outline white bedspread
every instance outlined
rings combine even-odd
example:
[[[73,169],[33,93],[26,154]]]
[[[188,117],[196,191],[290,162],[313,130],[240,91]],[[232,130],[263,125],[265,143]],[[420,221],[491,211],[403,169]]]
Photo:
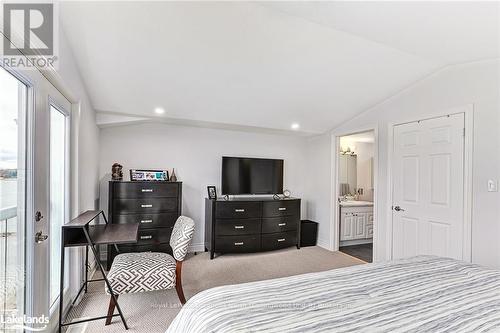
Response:
[[[500,271],[487,269],[482,267],[450,259],[426,256],[421,256],[392,262],[362,265],[271,280],[213,288],[199,293],[188,301],[169,327],[167,333],[210,332],[407,332],[469,332],[500,331]]]

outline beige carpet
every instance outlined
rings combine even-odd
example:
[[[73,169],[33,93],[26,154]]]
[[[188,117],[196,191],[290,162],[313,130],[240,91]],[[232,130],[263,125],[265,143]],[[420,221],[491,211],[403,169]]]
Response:
[[[363,261],[339,252],[331,252],[319,247],[307,247],[299,250],[293,248],[277,251],[261,253],[224,255],[209,261],[209,253],[201,253],[197,255],[189,255],[183,266],[183,285],[186,298],[188,299],[200,291],[217,286],[241,283],[282,277],[312,272],[322,271],[364,263]],[[180,304],[174,289],[166,291],[120,295],[119,302],[129,326],[129,332],[164,332],[179,310]],[[79,318],[106,315],[109,297],[104,294],[103,282],[93,282],[80,304],[74,308],[68,318]],[[119,318],[114,318],[110,326],[104,326],[104,320],[96,321],[72,326],[66,331],[71,333],[84,332],[126,332]]]

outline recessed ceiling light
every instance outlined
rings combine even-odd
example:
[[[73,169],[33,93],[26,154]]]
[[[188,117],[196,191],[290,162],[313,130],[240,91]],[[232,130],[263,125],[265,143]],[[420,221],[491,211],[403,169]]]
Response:
[[[297,123],[293,123],[291,126],[292,129],[295,130],[299,129],[300,127],[301,126]]]
[[[156,107],[154,110],[155,113],[158,114],[163,114],[165,113],[165,109],[160,107]]]

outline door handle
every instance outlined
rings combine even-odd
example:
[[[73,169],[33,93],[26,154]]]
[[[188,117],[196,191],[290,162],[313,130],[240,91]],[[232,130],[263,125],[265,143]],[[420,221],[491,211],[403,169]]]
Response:
[[[48,235],[46,235],[42,234],[42,231],[40,231],[35,234],[35,243],[40,243],[48,239]]]
[[[394,210],[399,212],[400,211],[406,211],[399,206],[394,206],[393,208]]]
[[[151,208],[154,206],[151,204],[141,204],[141,208]]]

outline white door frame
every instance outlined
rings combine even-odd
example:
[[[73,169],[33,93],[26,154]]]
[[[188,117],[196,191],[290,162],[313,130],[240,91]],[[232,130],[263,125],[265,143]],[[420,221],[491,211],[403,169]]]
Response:
[[[332,171],[332,181],[330,211],[332,212],[330,218],[330,246],[331,250],[338,251],[340,244],[340,206],[338,201],[339,195],[339,165],[340,143],[340,137],[355,134],[372,131],[374,132],[374,150],[373,175],[374,199],[373,197],[373,213],[374,219],[373,228],[373,258],[375,262],[378,257],[378,253],[377,246],[379,237],[378,234],[380,230],[378,220],[379,222],[378,213],[379,209],[378,200],[378,165],[379,147],[378,149],[379,135],[378,125],[377,123],[347,131],[336,131],[332,132],[331,137],[333,149],[332,150],[333,153],[331,157]]]
[[[473,130],[474,108],[473,103],[461,106],[455,107],[444,110],[438,111],[422,117],[405,119],[388,123],[388,144],[387,148],[388,154],[387,173],[388,171],[387,184],[387,196],[386,221],[388,221],[386,231],[386,256],[387,260],[392,260],[393,256],[393,216],[392,212],[393,194],[393,169],[392,162],[393,158],[394,134],[393,136],[395,126],[418,121],[442,117],[453,114],[464,114],[465,121],[464,160],[464,229],[462,247],[463,260],[471,262],[472,258],[472,212],[473,166]]]

